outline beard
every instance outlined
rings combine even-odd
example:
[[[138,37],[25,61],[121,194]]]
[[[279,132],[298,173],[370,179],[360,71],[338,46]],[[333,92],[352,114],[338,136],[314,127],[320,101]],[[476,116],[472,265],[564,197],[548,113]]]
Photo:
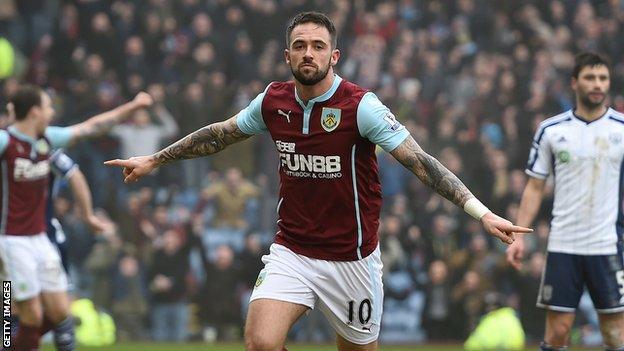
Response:
[[[316,84],[321,81],[327,76],[330,66],[329,61],[325,70],[321,70],[320,68],[317,68],[316,71],[308,75],[303,74],[300,69],[294,69],[291,64],[290,68],[293,75],[297,81],[306,86],[311,86]]]
[[[589,94],[581,94],[579,98],[580,103],[589,109],[595,109],[602,106],[606,98],[606,94],[603,95],[602,99],[596,102],[591,99],[590,100]]]

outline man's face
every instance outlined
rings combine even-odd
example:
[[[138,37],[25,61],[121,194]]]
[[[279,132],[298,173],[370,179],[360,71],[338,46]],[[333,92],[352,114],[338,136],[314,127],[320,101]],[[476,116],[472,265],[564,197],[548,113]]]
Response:
[[[340,56],[340,52],[336,49],[332,49],[331,37],[329,32],[325,27],[315,23],[303,23],[295,27],[291,33],[289,48],[285,50],[285,58],[290,67],[295,79],[304,85],[315,85],[326,77],[331,67],[336,64]]]
[[[133,116],[133,120],[136,126],[140,127],[144,127],[149,125],[151,121],[150,118],[149,113],[145,110],[140,110],[134,113],[136,114]]]
[[[44,92],[41,98],[41,106],[37,106],[33,107],[34,118],[37,126],[37,130],[41,136],[44,134],[46,128],[48,127],[52,120],[55,112],[52,103],[50,96]]]
[[[604,65],[597,65],[595,66],[587,66],[581,69],[577,78],[572,78],[572,87],[581,104],[591,109],[602,106],[610,89],[610,77],[608,68]]]

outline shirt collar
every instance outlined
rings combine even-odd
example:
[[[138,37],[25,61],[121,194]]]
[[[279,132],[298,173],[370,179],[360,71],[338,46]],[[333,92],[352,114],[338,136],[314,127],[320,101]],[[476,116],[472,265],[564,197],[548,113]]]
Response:
[[[322,102],[327,100],[331,98],[338,88],[343,79],[335,73],[334,77],[333,82],[330,88],[324,93],[316,97],[309,100],[308,105],[318,102]],[[306,108],[306,104],[299,98],[296,87],[295,86],[295,97],[298,103],[304,108]]]

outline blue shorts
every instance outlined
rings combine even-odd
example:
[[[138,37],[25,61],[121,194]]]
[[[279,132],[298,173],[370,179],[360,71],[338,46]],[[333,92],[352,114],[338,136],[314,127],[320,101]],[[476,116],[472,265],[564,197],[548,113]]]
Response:
[[[562,312],[574,312],[578,305],[585,286],[587,288],[597,312],[602,313],[614,313],[624,311],[624,257],[620,248],[617,255],[580,255],[552,252],[548,252],[537,302],[537,306],[545,309]]]

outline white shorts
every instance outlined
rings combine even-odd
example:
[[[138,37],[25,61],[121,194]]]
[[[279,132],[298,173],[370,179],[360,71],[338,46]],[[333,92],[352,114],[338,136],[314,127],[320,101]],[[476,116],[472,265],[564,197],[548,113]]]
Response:
[[[63,292],[68,290],[68,281],[57,249],[50,241],[46,233],[29,236],[0,235],[0,261],[2,269],[0,274],[4,280],[10,280],[12,284],[12,298],[17,301],[23,301],[34,297],[43,292]]]
[[[331,261],[315,259],[300,255],[279,244],[271,244],[270,254],[263,256],[262,260],[265,266],[261,271],[249,301],[265,298],[284,301],[304,305],[312,309],[317,305],[335,331],[341,336],[352,343],[363,345],[378,340],[383,306],[382,264],[379,247],[366,258],[356,261]]]

